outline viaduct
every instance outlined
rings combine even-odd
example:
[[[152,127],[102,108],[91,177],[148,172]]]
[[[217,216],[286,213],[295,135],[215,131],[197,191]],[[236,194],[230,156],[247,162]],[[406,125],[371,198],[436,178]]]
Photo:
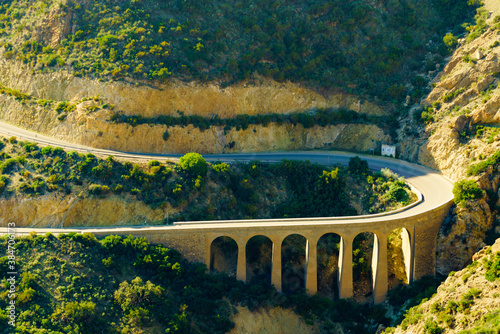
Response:
[[[402,250],[408,283],[425,275],[434,275],[436,266],[436,249],[437,235],[452,203],[451,183],[438,173],[422,167],[391,159],[383,158],[367,157],[371,169],[376,169],[377,164],[388,165],[402,175],[406,175],[409,184],[418,195],[417,202],[396,211],[372,215],[343,217],[285,219],[188,222],[176,223],[172,226],[60,229],[35,229],[38,232],[50,232],[54,234],[73,232],[83,233],[89,232],[99,237],[113,234],[127,236],[143,237],[152,242],[162,244],[177,249],[189,260],[205,263],[211,269],[214,260],[213,243],[218,237],[230,237],[238,245],[236,278],[245,282],[247,278],[247,260],[246,247],[249,240],[256,236],[264,236],[272,242],[272,261],[271,282],[279,292],[282,288],[282,243],[290,235],[300,235],[306,239],[305,287],[308,294],[316,294],[318,281],[317,252],[318,242],[322,236],[332,233],[339,235],[341,239],[340,245],[338,285],[340,298],[347,298],[353,296],[353,239],[361,233],[369,232],[374,234],[372,258],[372,287],[374,302],[379,303],[385,300],[388,289],[388,263],[387,250],[389,233],[397,229],[401,229],[403,243]],[[18,233],[29,233],[33,229],[21,228]]]
[[[408,283],[425,275],[434,275],[436,264],[436,241],[438,232],[451,204],[446,202],[430,211],[407,218],[398,218],[396,214],[370,217],[353,217],[338,219],[300,219],[280,220],[224,221],[177,224],[171,227],[130,228],[79,230],[83,232],[90,232],[98,236],[113,234],[143,237],[152,242],[161,243],[178,250],[188,259],[205,263],[209,269],[213,263],[212,242],[223,236],[232,238],[238,246],[236,278],[246,282],[247,274],[247,263],[246,244],[253,236],[264,236],[270,239],[273,245],[271,283],[281,292],[282,282],[281,250],[284,239],[288,236],[296,234],[306,237],[306,270],[305,274],[306,290],[309,295],[317,292],[317,247],[319,239],[326,234],[335,233],[341,237],[338,282],[340,299],[353,296],[353,240],[359,233],[370,232],[374,234],[374,244],[372,260],[373,290],[374,302],[379,303],[384,301],[388,290],[388,273],[387,242],[389,234],[396,229],[402,228],[403,252]]]
[[[98,236],[115,235],[132,235],[136,237],[143,237],[154,243],[160,243],[178,250],[189,260],[206,263],[209,269],[213,261],[212,243],[221,236],[232,238],[238,246],[236,277],[244,282],[247,277],[247,263],[246,245],[251,238],[257,236],[267,237],[272,243],[272,262],[271,283],[280,291],[282,287],[282,274],[281,253],[283,241],[290,235],[302,235],[306,240],[306,257],[305,284],[308,294],[317,293],[317,246],[321,237],[330,233],[335,233],[341,237],[338,269],[339,297],[346,298],[353,295],[353,240],[359,233],[370,232],[374,235],[372,259],[373,291],[374,300],[377,304],[385,299],[388,288],[388,271],[387,248],[389,234],[396,229],[402,229],[402,249],[408,283],[425,275],[434,275],[436,266],[436,250],[437,234],[453,202],[452,183],[438,172],[399,160],[381,157],[361,156],[369,162],[369,168],[376,171],[386,167],[404,177],[419,196],[418,202],[399,210],[381,214],[361,216],[316,218],[197,222],[176,223],[172,226],[61,229],[19,228],[17,234],[27,234],[33,231],[44,233],[49,232],[54,234],[74,232],[81,233],[89,232]],[[337,163],[346,165],[353,154],[338,152],[287,152],[282,153],[233,154],[229,155],[209,155],[204,158],[211,161],[259,160],[278,163],[282,159],[309,160],[316,163],[325,164]],[[163,159],[176,156],[138,154],[99,149],[64,142],[25,130],[0,122],[0,133],[37,142],[43,145],[49,144],[69,149],[101,155],[138,159]],[[1,226],[0,233],[7,231],[6,227]]]

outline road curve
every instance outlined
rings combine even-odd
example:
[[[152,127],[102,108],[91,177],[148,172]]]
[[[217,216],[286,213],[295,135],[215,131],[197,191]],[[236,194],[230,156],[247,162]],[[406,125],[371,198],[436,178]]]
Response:
[[[303,224],[305,220],[316,224],[379,222],[395,219],[407,218],[418,215],[448,204],[453,200],[452,183],[440,173],[428,168],[391,158],[332,151],[307,151],[303,152],[282,152],[227,154],[212,154],[203,156],[209,161],[223,161],[228,162],[258,160],[265,162],[278,162],[283,159],[298,160],[309,160],[314,163],[326,165],[332,165],[336,164],[347,165],[350,157],[357,155],[368,161],[370,169],[375,170],[387,168],[400,175],[405,177],[408,182],[421,192],[423,198],[419,204],[402,211],[380,215],[368,215],[364,216],[287,219],[246,220],[178,223],[174,226],[150,227],[141,227],[145,229],[159,229],[172,228],[177,229],[204,228],[215,229],[219,227],[226,228],[232,226],[236,227],[264,226],[276,225],[278,226]],[[51,145],[81,152],[87,152],[99,155],[112,155],[116,157],[135,159],[161,159],[178,158],[182,155],[170,154],[151,154],[124,152],[95,148],[69,143],[13,126],[0,121],[0,134],[8,136],[15,136],[20,139],[37,142],[43,145]],[[129,229],[137,231],[136,227],[121,227],[119,228],[103,228],[110,230],[123,231]],[[60,229],[40,229],[35,229],[40,232],[49,231],[55,231],[64,232]],[[89,232],[93,229],[102,231],[102,228],[83,228]],[[71,228],[63,231],[81,231],[81,229]],[[30,231],[34,229],[19,229],[19,233]],[[5,229],[0,228],[0,232]]]

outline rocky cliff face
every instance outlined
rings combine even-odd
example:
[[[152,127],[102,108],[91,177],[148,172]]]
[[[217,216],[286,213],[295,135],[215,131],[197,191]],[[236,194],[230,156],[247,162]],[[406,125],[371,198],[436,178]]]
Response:
[[[245,130],[225,130],[221,127],[213,127],[203,131],[192,126],[183,127],[177,126],[168,128],[169,140],[162,139],[167,127],[163,125],[143,124],[134,127],[124,123],[115,124],[108,121],[112,113],[108,110],[100,109],[95,112],[88,112],[89,101],[78,104],[77,109],[61,121],[54,110],[30,104],[23,104],[9,96],[1,95],[0,100],[0,117],[5,121],[64,140],[90,146],[125,151],[160,153],[184,153],[194,151],[203,153],[256,152],[262,151],[331,148],[359,151],[367,151],[378,146],[381,142],[390,143],[391,139],[382,129],[374,125],[348,124],[322,127],[316,126],[306,129],[299,125],[271,123],[268,127],[252,125]],[[373,115],[384,115],[384,110],[374,104],[362,102],[354,96],[338,92],[322,94],[291,83],[282,84],[264,79],[257,83],[249,83],[223,89],[216,85],[204,85],[175,82],[160,87],[138,86],[121,82],[104,82],[74,77],[64,72],[54,72],[43,74],[33,74],[21,65],[2,60],[0,64],[0,76],[5,85],[27,93],[39,99],[68,100],[76,102],[86,97],[99,95],[102,100],[115,105],[115,109],[122,110],[125,114],[149,117],[161,115],[177,115],[177,110],[206,117],[218,116],[222,118],[230,118],[240,114],[290,113],[301,112],[314,108],[332,107],[345,108]]]
[[[474,264],[460,271],[452,273],[438,289],[436,294],[430,299],[409,312],[410,316],[396,329],[395,333],[429,333],[431,328],[440,327],[442,331],[434,331],[434,333],[460,333],[461,331],[477,327],[484,323],[488,316],[500,309],[499,287],[500,281],[496,280],[490,281],[485,278],[487,270],[484,264],[488,261],[494,261],[500,249],[500,238],[493,246],[484,248],[473,257]],[[489,330],[493,330],[491,324],[486,326]],[[477,331],[477,333],[486,333],[486,331]],[[498,325],[498,319],[495,323]]]
[[[459,46],[450,58],[447,67],[433,79],[433,88],[429,95],[423,100],[420,107],[413,108],[407,121],[400,130],[399,144],[402,157],[438,170],[455,182],[467,177],[467,167],[484,159],[500,149],[500,133],[498,129],[500,118],[498,114],[500,106],[500,30],[492,24],[493,16],[489,20],[490,27],[479,37],[468,43],[465,38],[459,39]],[[438,272],[443,274],[460,269],[469,262],[473,254],[482,247],[486,231],[498,223],[495,200],[491,197],[497,197],[499,180],[498,169],[491,169],[474,179],[482,189],[488,191],[489,196],[484,200],[469,203],[466,209],[453,207],[438,237]],[[417,125],[415,120],[425,105],[426,126]],[[498,3],[488,1],[486,9],[492,12],[498,11]]]
[[[0,58],[0,77],[3,84],[41,99],[49,99],[61,101],[76,101],[86,97],[98,95],[108,103],[114,104],[116,108],[130,115],[140,115],[147,117],[162,115],[177,116],[177,111],[183,112],[187,115],[197,115],[209,117],[216,115],[222,118],[230,118],[242,114],[256,115],[258,114],[303,112],[313,108],[344,108],[371,115],[385,115],[386,111],[376,104],[364,101],[353,95],[336,90],[320,92],[290,82],[282,83],[259,77],[243,83],[223,88],[216,83],[204,84],[175,81],[155,86],[148,84],[123,81],[104,82],[102,81],[76,77],[64,71],[57,71],[45,73],[34,73],[24,64]]]
[[[430,112],[434,121],[426,126],[425,133],[419,133],[420,137],[425,139],[416,141],[405,133],[401,132],[400,138],[402,157],[442,171],[446,175],[455,180],[465,177],[465,171],[471,160],[483,155],[489,155],[500,148],[499,136],[493,136],[490,141],[480,137],[476,138],[471,132],[474,125],[479,124],[490,124],[496,126],[500,118],[496,115],[500,106],[500,94],[498,74],[500,70],[500,47],[496,44],[500,42],[500,30],[491,28],[480,37],[470,43],[460,40],[464,44],[457,49],[442,72],[438,74],[433,83],[435,87],[427,97],[422,101],[422,105],[432,106],[434,111]]]
[[[267,126],[250,125],[246,130],[225,130],[220,126],[214,126],[204,131],[191,125],[186,127],[145,124],[134,126],[124,123],[115,124],[108,121],[111,115],[110,111],[102,109],[90,113],[87,108],[91,102],[83,102],[62,121],[57,119],[58,115],[54,110],[20,103],[10,96],[0,96],[0,116],[4,121],[67,141],[94,147],[124,151],[158,153],[177,153],[181,154],[194,151],[204,153],[258,152],[262,151],[325,148],[332,148],[356,151],[367,151],[372,148],[377,148],[381,142],[390,143],[392,138],[376,125],[350,124],[331,125],[323,127],[315,126],[306,129],[301,125],[271,123]],[[168,128],[169,137],[167,141],[162,137]]]
[[[437,252],[437,272],[442,275],[446,275],[450,272],[462,269],[467,262],[469,262],[475,252],[485,246],[484,240],[485,234],[492,226],[493,222],[493,216],[489,206],[484,199],[476,201],[469,201],[466,207],[454,207],[445,221],[438,235]]]

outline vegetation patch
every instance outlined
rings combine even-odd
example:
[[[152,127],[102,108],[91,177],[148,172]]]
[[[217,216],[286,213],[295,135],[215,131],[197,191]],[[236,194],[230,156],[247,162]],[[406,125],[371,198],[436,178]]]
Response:
[[[5,58],[20,60],[39,71],[45,71],[66,66],[77,76],[90,76],[115,80],[127,79],[164,81],[172,77],[188,80],[218,81],[228,85],[238,81],[250,79],[254,73],[281,81],[304,82],[313,87],[341,87],[348,91],[380,97],[387,101],[403,101],[408,93],[416,99],[423,94],[420,86],[410,93],[405,86],[418,72],[435,70],[449,51],[450,41],[445,44],[440,36],[450,29],[460,33],[463,29],[458,25],[467,17],[469,4],[475,8],[479,2],[470,0],[394,1],[374,4],[361,1],[326,0],[296,3],[278,0],[224,1],[127,1],[116,4],[98,0],[86,5],[70,0],[27,3],[16,0],[0,5],[0,36]],[[483,24],[470,27],[470,39],[482,30]],[[51,25],[61,34],[54,38],[47,22],[49,15]],[[432,57],[424,58],[430,52]]]
[[[485,193],[482,189],[480,189],[476,182],[471,180],[463,180],[455,183],[453,188],[454,200],[456,204],[462,203],[463,204],[468,200],[477,200],[483,198]]]
[[[144,202],[152,207],[169,211],[165,224],[173,221],[257,218],[336,216],[385,211],[406,205],[416,199],[404,182],[395,175],[350,170],[341,168],[329,168],[308,162],[284,161],[278,164],[265,164],[259,161],[232,164],[220,163],[208,164],[201,155],[193,153],[184,155],[178,163],[163,163],[154,160],[142,165],[119,161],[111,157],[102,160],[91,154],[83,154],[49,146],[41,147],[34,143],[3,139],[0,151],[1,196],[7,198],[13,196],[34,197],[49,193],[75,194],[81,197],[94,197],[98,199],[110,196],[122,196]],[[360,182],[356,189],[346,190],[346,184]],[[354,210],[352,203],[360,203]]]
[[[318,321],[322,332],[330,332],[340,326],[346,331],[360,333],[376,331],[378,324],[388,325],[388,320],[384,315],[386,311],[382,306],[361,305],[349,300],[334,301],[316,296],[308,297],[303,291],[290,295],[281,295],[269,285],[245,284],[225,274],[206,274],[206,267],[198,263],[187,262],[175,250],[159,245],[151,244],[142,238],[110,236],[98,241],[92,234],[63,234],[56,237],[49,233],[44,236],[34,234],[17,240],[17,265],[22,276],[18,284],[16,309],[21,310],[16,321],[16,332],[32,333],[44,331],[56,333],[225,333],[235,326],[231,319],[236,305],[246,306],[252,310],[267,307],[291,308],[307,321]],[[10,330],[6,314],[8,286],[6,279],[7,257],[0,257],[0,333]],[[6,255],[8,238],[3,236],[0,240],[0,251]]]
[[[496,310],[483,316],[480,321],[478,325],[470,329],[459,332],[461,334],[469,334],[496,333],[500,332],[500,310]]]
[[[497,254],[493,255],[491,260],[489,259],[483,262],[483,266],[486,270],[485,278],[489,281],[492,282],[500,278],[500,252],[497,252]]]
[[[477,175],[482,172],[486,170],[489,166],[496,166],[500,161],[500,151],[499,151],[497,152],[496,152],[492,155],[481,162],[476,164],[471,165],[467,170],[467,175]]]
[[[291,124],[295,125],[299,124],[306,128],[310,128],[316,125],[323,126],[342,124],[358,123],[363,124],[375,124],[384,127],[391,122],[391,118],[357,113],[355,111],[343,109],[318,109],[308,112],[287,114],[273,113],[257,115],[240,114],[233,118],[222,119],[217,117],[204,117],[196,115],[185,116],[183,112],[178,111],[179,116],[170,116],[162,115],[150,118],[143,117],[139,115],[127,115],[117,112],[112,115],[109,120],[114,123],[126,123],[133,126],[144,124],[166,125],[167,127],[192,125],[203,131],[213,126],[219,126],[224,127],[224,130],[230,130],[234,128],[237,130],[245,130],[251,125],[260,125],[265,127],[272,123],[279,124]]]

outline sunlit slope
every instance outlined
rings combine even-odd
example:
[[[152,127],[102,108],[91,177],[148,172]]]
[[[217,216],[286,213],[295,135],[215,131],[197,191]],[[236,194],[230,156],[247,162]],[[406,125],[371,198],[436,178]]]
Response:
[[[468,9],[467,1],[432,0],[358,1],[280,1],[264,0],[236,1],[153,1],[149,0],[115,1],[14,1],[5,1],[0,8],[1,45],[5,48],[4,58],[21,60],[39,71],[49,71],[67,66],[76,76],[92,76],[116,80],[123,79],[164,81],[173,78],[202,81],[215,81],[228,85],[249,78],[255,73],[281,81],[289,80],[319,87],[337,87],[382,98],[388,101],[403,100],[409,94],[416,98],[420,97],[422,84],[419,78],[411,88],[404,85],[412,81],[418,72],[434,70],[441,63],[447,51],[442,41],[445,30],[463,21]]]

